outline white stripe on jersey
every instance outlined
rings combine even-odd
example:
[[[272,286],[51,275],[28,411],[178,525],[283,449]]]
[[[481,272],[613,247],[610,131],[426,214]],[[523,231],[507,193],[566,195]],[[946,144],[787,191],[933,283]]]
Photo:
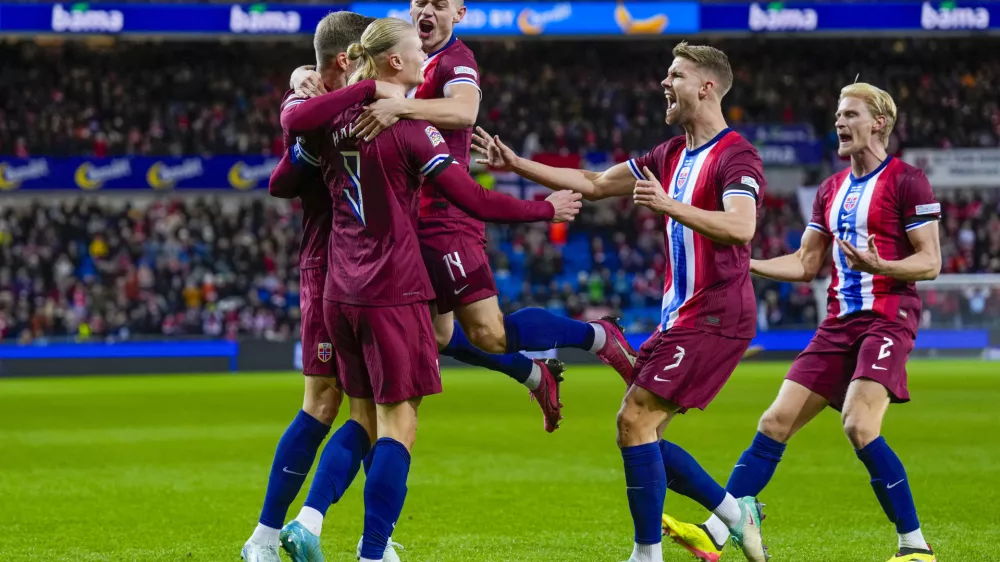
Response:
[[[882,172],[881,171],[866,182],[865,188],[858,203],[856,226],[857,237],[855,246],[864,251],[867,247],[867,241],[869,234],[868,224],[869,210],[878,179]],[[873,275],[865,272],[861,272],[861,282],[862,310],[871,310],[874,304]]]
[[[832,243],[833,258],[838,282],[835,291],[841,317],[859,310],[872,310],[874,305],[873,274],[849,270],[844,267],[844,255],[838,244]],[[883,168],[864,183],[857,202],[854,224],[855,238],[855,246],[862,250],[866,250],[869,233],[868,223],[870,207],[877,183],[885,168]],[[842,239],[847,239],[839,227],[840,221],[839,215],[845,199],[851,190],[852,176],[848,174],[833,198],[827,217],[833,235]],[[843,291],[850,275],[860,275],[861,309],[851,310]]]
[[[851,184],[851,175],[847,174],[844,180],[832,199],[828,214],[827,221],[832,233],[835,238],[843,237],[839,231],[839,219],[838,215]],[[835,291],[839,306],[840,312],[845,312],[848,308],[846,300],[841,291],[841,289],[847,282],[841,261],[843,254],[836,242],[832,244],[833,252],[834,268],[836,272],[838,284]]]
[[[438,154],[433,157],[426,163],[420,168],[420,175],[427,175],[435,168],[440,164],[446,161],[451,155],[445,154]]]

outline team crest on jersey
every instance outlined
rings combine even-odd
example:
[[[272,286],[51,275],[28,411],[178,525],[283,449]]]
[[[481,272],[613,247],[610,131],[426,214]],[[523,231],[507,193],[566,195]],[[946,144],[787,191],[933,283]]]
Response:
[[[844,203],[844,209],[848,212],[853,211],[857,206],[860,197],[860,193],[849,193],[846,197]]]
[[[331,343],[319,343],[318,345],[317,356],[320,361],[324,363],[329,362],[333,355],[333,349]]]
[[[433,126],[428,126],[425,128],[425,132],[432,144],[432,146],[437,146],[445,142],[440,132]]]
[[[689,177],[691,169],[690,166],[683,166],[680,171],[676,182],[676,186],[679,191],[684,188]]]

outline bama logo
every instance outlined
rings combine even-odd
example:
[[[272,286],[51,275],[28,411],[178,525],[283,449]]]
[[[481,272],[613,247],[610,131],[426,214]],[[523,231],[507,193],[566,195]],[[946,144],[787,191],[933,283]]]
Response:
[[[169,189],[174,187],[178,182],[199,177],[204,174],[202,162],[200,158],[191,158],[185,160],[178,165],[170,166],[163,162],[156,162],[147,170],[146,179],[149,186],[154,189]]]
[[[526,35],[538,35],[542,34],[548,24],[564,21],[568,19],[572,16],[572,6],[568,3],[560,3],[553,6],[550,10],[542,11],[537,11],[530,8],[526,8],[522,10],[517,19],[518,28]]]
[[[128,177],[132,174],[130,161],[127,159],[115,159],[104,165],[98,165],[88,162],[80,165],[75,172],[74,177],[74,181],[79,188],[86,190],[94,190],[99,189],[103,186],[105,182]]]
[[[22,165],[17,165],[7,162],[0,162],[0,190],[14,190],[19,188],[23,182],[44,178],[50,174],[47,160],[43,159],[34,159]]]
[[[269,159],[260,164],[251,166],[242,161],[238,162],[231,167],[227,175],[228,181],[233,188],[240,190],[247,190],[255,188],[261,180],[265,180],[269,178],[271,173],[277,165],[277,160],[273,159]]]
[[[957,7],[955,1],[951,2],[942,2],[937,9],[929,2],[923,2],[921,12],[921,27],[926,30],[952,30],[975,29],[988,29],[990,24],[990,13],[985,7]]]
[[[116,33],[122,31],[124,24],[124,17],[122,12],[117,10],[91,10],[88,3],[74,3],[67,9],[61,4],[54,4],[52,10],[51,27],[54,32],[97,32]]]
[[[760,4],[754,3],[749,6],[749,28],[753,31],[811,31],[817,29],[818,23],[818,16],[816,11],[812,9],[795,9],[785,8],[783,3],[779,2],[769,3],[764,7]]]
[[[230,31],[236,33],[299,33],[301,26],[301,18],[299,13],[295,11],[268,11],[266,4],[253,4],[246,10],[237,5],[233,5],[230,11]]]

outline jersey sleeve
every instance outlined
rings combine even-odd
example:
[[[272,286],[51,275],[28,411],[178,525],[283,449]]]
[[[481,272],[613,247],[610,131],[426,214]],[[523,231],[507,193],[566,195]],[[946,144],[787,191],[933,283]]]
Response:
[[[900,191],[899,195],[901,210],[901,215],[907,232],[924,226],[940,219],[941,215],[941,206],[934,196],[930,183],[925,174],[919,170],[915,170],[903,178],[899,185]]]
[[[648,167],[663,184],[668,180],[661,177],[661,163],[665,161],[665,154],[667,150],[667,143],[662,143],[643,155],[629,160],[626,163],[633,176],[638,180],[645,179],[643,171],[644,167]]]
[[[828,178],[820,186],[816,193],[813,203],[812,215],[807,227],[808,228],[826,235],[832,235],[827,225],[827,202],[831,189],[832,182]]]
[[[722,156],[719,166],[721,177],[722,200],[732,197],[747,197],[753,199],[759,208],[766,183],[762,162],[755,148],[747,147],[748,148],[731,150]]]
[[[375,94],[375,82],[371,80],[366,80],[329,93],[306,100],[298,98],[290,99],[283,103],[280,118],[281,126],[286,133],[295,135],[315,130],[328,125],[335,118],[355,105],[372,99]]]
[[[472,53],[466,49],[461,49],[447,55],[438,68],[443,83],[442,88],[442,94],[447,98],[449,90],[452,86],[464,84],[474,86],[479,92],[482,98],[480,82],[479,68]]]
[[[428,178],[432,178],[440,173],[455,161],[451,154],[443,136],[437,128],[425,121],[400,121],[396,125],[401,143],[410,168],[414,173]]]

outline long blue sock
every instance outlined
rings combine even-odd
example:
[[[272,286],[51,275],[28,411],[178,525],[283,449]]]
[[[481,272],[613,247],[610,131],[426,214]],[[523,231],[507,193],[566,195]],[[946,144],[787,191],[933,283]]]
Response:
[[[507,350],[511,352],[516,351],[545,351],[556,348],[577,348],[589,351],[593,345],[595,336],[594,327],[587,323],[560,316],[541,308],[524,308],[505,317],[504,322],[507,339]]]
[[[895,523],[898,534],[907,533],[917,530],[920,526],[914,502],[904,466],[898,457],[886,442],[881,436],[856,452],[858,458],[864,463],[871,477],[871,485],[879,502],[890,521]]]
[[[522,384],[530,377],[533,365],[531,359],[519,353],[499,354],[488,354],[470,343],[459,324],[455,321],[453,336],[447,347],[441,350],[441,354],[452,357],[465,363],[504,373]]]
[[[410,462],[410,454],[400,442],[390,438],[380,438],[373,447],[373,460],[364,491],[365,511],[361,558],[373,560],[381,560],[389,538],[400,515],[407,491],[406,483]]]
[[[639,544],[653,544],[660,543],[662,534],[661,525],[664,502],[667,485],[662,456],[656,443],[621,448],[624,465],[629,505],[634,524],[635,542]]]
[[[743,452],[732,472],[725,489],[736,498],[748,496],[758,496],[771,479],[787,445],[777,441],[758,431],[749,448]]]
[[[715,510],[726,497],[726,490],[713,479],[698,463],[690,454],[680,447],[665,440],[660,440],[659,447],[666,473],[668,488],[678,493],[694,500],[710,511]]]
[[[279,529],[283,526],[288,509],[298,493],[315,459],[318,448],[330,430],[330,426],[323,424],[304,411],[300,410],[279,441],[271,469],[265,498],[259,521],[262,525]]]
[[[359,471],[362,461],[371,448],[370,438],[361,424],[349,419],[332,435],[324,448],[312,483],[304,505],[317,510],[325,516],[329,506],[339,501]]]
[[[364,472],[367,478],[370,472],[374,456],[374,447],[372,447],[367,454],[363,457],[363,464]]]

